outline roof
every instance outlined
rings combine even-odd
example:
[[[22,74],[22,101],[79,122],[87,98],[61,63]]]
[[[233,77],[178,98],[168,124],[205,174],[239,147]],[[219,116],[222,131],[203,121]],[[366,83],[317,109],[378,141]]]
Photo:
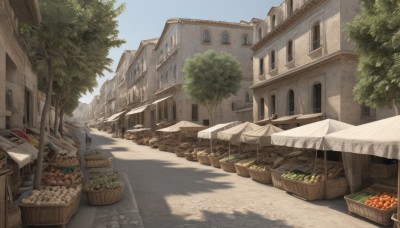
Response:
[[[122,63],[128,54],[135,55],[136,51],[137,50],[125,50],[121,56],[117,67],[116,69],[116,73],[117,72],[122,64]]]
[[[158,40],[158,38],[151,38],[153,39],[149,39],[143,40],[141,41],[139,46],[136,52],[134,57],[129,65],[128,69],[129,68],[131,67],[131,66],[137,59],[145,47],[151,44],[157,44]]]

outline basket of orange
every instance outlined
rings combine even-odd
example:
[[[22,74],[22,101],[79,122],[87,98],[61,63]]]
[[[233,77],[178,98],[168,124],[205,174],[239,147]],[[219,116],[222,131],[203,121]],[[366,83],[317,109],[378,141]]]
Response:
[[[398,201],[395,187],[388,186],[379,184],[375,184],[365,189],[356,193],[344,196],[348,207],[349,212],[356,214],[363,217],[380,224],[385,225],[389,225],[392,223],[391,216],[396,212]]]

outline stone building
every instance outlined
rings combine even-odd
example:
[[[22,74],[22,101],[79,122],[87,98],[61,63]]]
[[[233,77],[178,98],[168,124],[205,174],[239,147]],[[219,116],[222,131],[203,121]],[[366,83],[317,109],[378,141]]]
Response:
[[[353,99],[352,91],[356,81],[355,74],[357,67],[357,56],[354,45],[348,41],[345,30],[345,25],[353,19],[360,12],[361,4],[359,0],[285,0],[280,6],[271,8],[265,20],[253,20],[256,24],[253,32],[255,44],[251,47],[254,53],[253,62],[253,79],[254,83],[251,87],[254,92],[254,103],[253,116],[255,121],[267,119],[276,114],[278,118],[290,120],[290,116],[315,113],[315,115],[308,115],[311,119],[321,115],[352,124],[359,124],[369,121],[386,117],[394,114],[388,110],[375,110],[365,106],[357,104]]]
[[[97,122],[97,120],[101,118],[98,111],[99,101],[99,95],[95,95],[97,96],[94,96],[90,104],[89,109],[89,118],[91,122]]]
[[[136,51],[134,50],[125,50],[120,59],[116,70],[116,108],[117,112],[120,112],[127,109],[128,107],[127,88],[127,84],[126,73],[131,62],[135,55]]]
[[[105,115],[106,117],[110,116],[116,112],[116,108],[115,104],[116,98],[116,80],[114,75],[114,77],[106,82],[105,93],[106,100],[105,105]]]
[[[39,121],[37,113],[41,112],[38,107],[38,87],[37,82],[38,78],[28,57],[27,52],[28,48],[25,42],[19,35],[19,29],[18,25],[21,23],[27,23],[35,25],[39,25],[41,19],[39,8],[39,4],[37,0],[27,1],[12,1],[0,0],[0,93],[0,128],[12,128],[33,127],[38,127]]]
[[[252,68],[251,64],[252,52],[250,48],[253,35],[253,28],[252,24],[245,22],[236,23],[219,21],[188,19],[179,18],[168,20],[155,47],[156,57],[156,76],[155,101],[151,103],[156,106],[150,117],[153,125],[165,121],[175,121],[186,120],[205,125],[209,125],[209,119],[206,108],[194,102],[185,95],[182,89],[182,85],[184,81],[182,70],[186,60],[197,53],[202,53],[210,49],[220,52],[226,52],[235,56],[241,65],[243,73],[241,84],[241,88],[236,96],[232,96],[222,102],[215,116],[215,123],[227,122],[229,121],[238,120],[239,116],[243,118],[242,121],[248,120],[252,121],[251,112],[252,107],[251,90],[247,88],[252,84]]]
[[[155,53],[154,48],[158,40],[158,38],[143,40],[140,44],[136,53],[132,60],[126,73],[128,94],[128,102],[130,110],[126,115],[126,126],[128,130],[137,124],[141,124],[147,127],[154,127],[155,121],[151,122],[151,115],[154,115],[154,107],[150,107],[154,99],[156,71],[155,60]]]

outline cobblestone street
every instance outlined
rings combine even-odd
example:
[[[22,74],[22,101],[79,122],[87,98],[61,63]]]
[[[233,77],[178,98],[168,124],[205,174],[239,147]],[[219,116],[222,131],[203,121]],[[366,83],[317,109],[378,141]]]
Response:
[[[310,202],[304,201],[274,187],[257,183],[248,178],[244,178],[232,173],[227,173],[222,170],[192,162],[177,157],[172,153],[164,152],[145,146],[140,146],[128,140],[111,138],[109,134],[93,130],[93,147],[103,149],[113,160],[113,165],[122,172],[126,173],[134,193],[137,202],[144,226],[149,228],[172,227],[305,227],[377,227],[376,225],[360,218],[349,215],[343,198]]]

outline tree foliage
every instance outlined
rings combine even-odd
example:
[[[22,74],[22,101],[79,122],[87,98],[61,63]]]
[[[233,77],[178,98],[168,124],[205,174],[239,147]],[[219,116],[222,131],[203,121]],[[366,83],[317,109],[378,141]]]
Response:
[[[52,97],[62,98],[57,101],[63,100],[65,104],[72,106],[78,101],[80,94],[93,89],[97,75],[102,75],[104,70],[110,70],[109,67],[112,61],[108,56],[109,49],[120,45],[124,42],[118,38],[117,22],[116,17],[124,10],[124,5],[114,8],[115,0],[39,0],[42,19],[40,26],[36,27],[28,25],[21,26],[21,33],[31,48],[30,55],[31,60],[39,75],[39,83],[40,87],[47,90],[46,95],[46,101],[42,113],[40,129],[39,155],[37,161],[37,167],[42,167],[44,144],[44,131],[47,116]],[[41,172],[41,168],[37,168],[35,176],[35,188],[40,188]],[[53,94],[53,85],[55,89]]]
[[[242,76],[241,66],[235,57],[227,53],[218,53],[212,50],[210,50],[204,53],[197,53],[191,58],[187,60],[183,69],[185,80],[183,88],[186,94],[191,98],[200,104],[206,106],[210,119],[212,125],[214,121],[214,114],[218,106],[222,101],[224,99],[236,94],[239,89]]]
[[[355,42],[359,55],[359,59],[357,75],[357,82],[353,92],[355,99],[359,102],[375,108],[382,108],[393,107],[398,114],[398,107],[400,103],[400,1],[392,0],[363,0],[361,14],[356,17],[353,22],[349,24],[347,28],[350,39]]]

